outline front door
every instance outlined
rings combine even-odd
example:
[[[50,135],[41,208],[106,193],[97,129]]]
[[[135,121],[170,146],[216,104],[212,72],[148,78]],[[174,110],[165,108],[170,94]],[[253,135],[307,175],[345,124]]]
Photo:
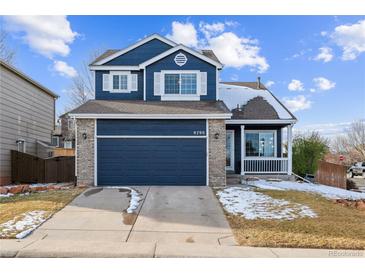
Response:
[[[232,130],[227,130],[226,133],[226,170],[230,170],[233,171],[234,169],[234,131]]]

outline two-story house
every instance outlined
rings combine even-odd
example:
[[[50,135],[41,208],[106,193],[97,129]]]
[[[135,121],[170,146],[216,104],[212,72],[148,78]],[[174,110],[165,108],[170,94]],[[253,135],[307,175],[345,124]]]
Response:
[[[70,112],[70,116],[76,119],[76,169],[78,184],[105,186],[110,185],[198,185],[220,186],[226,184],[226,173],[239,174],[291,174],[291,127],[296,119],[265,87],[251,83],[219,83],[219,74],[223,66],[211,50],[197,51],[154,34],[122,50],[109,50],[96,59],[89,67],[95,72],[95,99],[91,100]],[[282,128],[288,126],[288,158],[283,158],[282,143]],[[228,108],[225,102],[233,98],[234,107]]]
[[[11,149],[45,158],[52,152],[53,147],[50,146],[52,133],[55,127],[55,102],[58,96],[53,92],[11,65],[0,60],[0,185],[11,184]]]

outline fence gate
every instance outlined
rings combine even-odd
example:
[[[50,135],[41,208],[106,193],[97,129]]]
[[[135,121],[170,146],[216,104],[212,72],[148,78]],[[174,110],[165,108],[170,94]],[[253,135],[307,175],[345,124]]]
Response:
[[[347,188],[347,182],[346,184],[347,178],[347,170],[346,166],[327,162],[323,161],[319,161],[318,164],[318,170],[316,176],[316,181],[322,184],[330,186],[337,187],[345,189]]]

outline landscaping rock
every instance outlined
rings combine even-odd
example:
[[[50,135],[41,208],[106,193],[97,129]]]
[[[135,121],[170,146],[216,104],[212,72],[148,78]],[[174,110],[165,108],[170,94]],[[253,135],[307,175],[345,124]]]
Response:
[[[17,194],[22,193],[23,187],[23,185],[18,185],[14,186],[11,186],[13,187],[9,188],[8,192],[13,194]]]
[[[8,188],[4,187],[0,187],[0,194],[7,194],[8,192]]]
[[[356,204],[356,208],[361,210],[365,210],[365,201],[363,200],[361,201],[357,201]]]

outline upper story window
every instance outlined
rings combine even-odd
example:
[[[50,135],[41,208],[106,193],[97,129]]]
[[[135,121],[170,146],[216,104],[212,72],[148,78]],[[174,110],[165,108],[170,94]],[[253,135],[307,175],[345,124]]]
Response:
[[[130,71],[110,71],[112,72],[103,74],[102,83],[102,90],[114,93],[129,93],[133,91],[137,91],[138,89],[138,75],[137,73],[133,73]]]
[[[112,77],[112,87],[113,91],[128,91],[128,79],[130,74],[128,73],[120,73],[118,74],[113,74]]]
[[[197,93],[197,73],[168,73],[164,74],[164,80],[165,94],[191,94],[196,95]]]

